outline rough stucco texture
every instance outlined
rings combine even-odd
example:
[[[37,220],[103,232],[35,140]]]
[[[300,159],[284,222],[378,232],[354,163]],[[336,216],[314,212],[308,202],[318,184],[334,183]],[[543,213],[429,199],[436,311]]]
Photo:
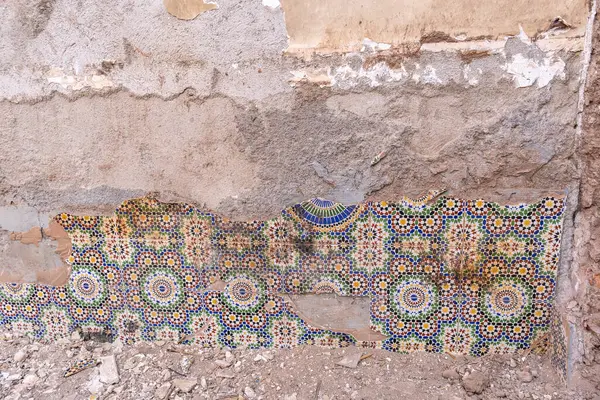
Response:
[[[317,195],[348,203],[371,198],[394,199],[401,194],[420,195],[432,188],[448,187],[451,194],[510,203],[536,200],[544,195],[568,191],[561,274],[567,274],[572,231],[572,215],[577,204],[578,172],[574,155],[576,108],[581,64],[578,52],[545,51],[523,38],[512,38],[490,52],[371,52],[315,56],[310,61],[282,55],[288,44],[283,11],[263,6],[259,1],[218,1],[219,8],[202,14],[191,21],[182,21],[168,14],[161,2],[115,2],[23,1],[0,5],[0,111],[0,203],[8,208],[36,210],[41,224],[58,211],[97,213],[111,212],[122,200],[157,191],[161,200],[185,200],[239,219],[270,217],[287,206]],[[388,155],[373,168],[369,162],[383,150]],[[3,220],[0,229],[10,230]]]

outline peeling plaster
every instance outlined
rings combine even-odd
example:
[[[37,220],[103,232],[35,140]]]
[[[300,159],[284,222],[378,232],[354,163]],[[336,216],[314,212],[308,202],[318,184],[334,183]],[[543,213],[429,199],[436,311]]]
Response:
[[[98,90],[106,88],[112,88],[117,86],[108,76],[96,74],[86,75],[68,75],[64,73],[63,69],[59,68],[52,68],[44,75],[49,83],[54,83],[59,85],[63,88],[77,91],[86,88],[90,88]]]
[[[387,82],[396,82],[408,78],[408,74],[404,68],[398,69],[392,69],[386,64],[381,62],[374,65],[373,67],[366,69],[362,67],[358,70],[353,69],[348,65],[337,68],[330,73],[331,83],[332,85],[341,86],[345,85],[351,87],[357,86],[362,79],[366,79],[370,87],[377,87]]]
[[[410,81],[420,84],[431,85],[446,85],[452,82],[473,86],[507,79],[516,81],[516,87],[526,87],[536,84],[540,88],[546,86],[554,79],[565,79],[566,62],[556,54],[567,52],[579,52],[583,42],[582,38],[575,38],[567,40],[551,38],[532,42],[525,33],[507,37],[503,40],[489,41],[423,43],[418,50],[400,52],[394,48],[387,49],[388,45],[365,39],[362,51],[343,54],[343,64],[315,67],[291,71],[292,77],[289,81],[293,87],[300,82],[312,83],[322,87],[334,86],[343,89],[351,89],[362,84],[374,88],[388,83]],[[527,47],[524,53],[512,54],[508,47],[510,38],[516,38]],[[421,65],[420,60],[428,61]]]
[[[272,9],[276,9],[280,7],[280,4],[279,0],[262,0],[262,3],[263,5]]]
[[[565,80],[565,63],[562,59],[551,56],[539,61],[525,57],[521,54],[515,54],[512,59],[504,68],[506,72],[512,75],[517,87],[526,87],[531,86],[536,83],[538,88],[546,86],[556,77]]]

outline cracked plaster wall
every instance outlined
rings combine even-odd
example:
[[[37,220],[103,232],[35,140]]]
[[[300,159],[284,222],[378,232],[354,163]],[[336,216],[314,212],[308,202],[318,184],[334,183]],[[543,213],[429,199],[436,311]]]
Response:
[[[574,215],[578,204],[580,180],[577,129],[577,111],[584,39],[570,30],[551,32],[533,42],[514,22],[514,36],[490,41],[419,42],[404,46],[391,46],[366,40],[357,51],[297,56],[285,53],[289,42],[282,8],[266,6],[259,1],[218,1],[218,8],[186,22],[169,15],[161,2],[118,1],[111,4],[91,1],[22,0],[0,6],[0,104],[0,207],[0,228],[5,234],[47,224],[48,217],[60,211],[108,214],[123,200],[157,191],[161,200],[185,200],[240,219],[270,217],[292,203],[318,196],[349,203],[370,199],[397,199],[403,195],[419,196],[431,188],[447,187],[454,194],[510,203],[535,200],[545,194],[568,193],[568,206],[564,229],[559,300],[565,304],[573,295],[571,261]],[[10,249],[3,241],[0,262],[7,265]],[[26,215],[32,222],[18,225],[10,215]],[[369,166],[373,157],[384,150],[387,155],[378,165]]]

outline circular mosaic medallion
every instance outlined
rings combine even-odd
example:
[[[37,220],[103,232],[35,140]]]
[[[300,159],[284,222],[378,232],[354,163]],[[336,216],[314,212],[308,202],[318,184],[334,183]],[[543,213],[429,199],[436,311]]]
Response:
[[[521,316],[528,305],[529,302],[526,289],[518,282],[507,280],[496,284],[485,294],[485,308],[492,317],[504,320],[512,320]]]
[[[425,283],[418,279],[408,279],[397,284],[393,292],[393,303],[401,315],[411,317],[420,317],[426,315],[431,311],[436,300],[436,294],[432,286]]]
[[[100,275],[93,271],[88,269],[82,269],[80,270],[76,270],[72,272],[70,279],[69,287],[72,295],[78,302],[88,305],[93,305],[99,303],[104,298],[105,286]]]
[[[242,311],[252,311],[263,305],[264,299],[264,288],[251,278],[245,276],[241,276],[235,278],[226,285],[224,292],[225,301],[235,310],[236,309]]]
[[[143,282],[143,292],[142,294],[152,305],[163,308],[170,308],[176,306],[181,302],[183,293],[182,288],[182,284],[179,278],[170,271],[161,269],[156,269],[146,275]]]
[[[24,283],[2,283],[0,286],[0,292],[5,296],[8,301],[13,302],[25,302],[29,298],[32,293],[33,285]]]

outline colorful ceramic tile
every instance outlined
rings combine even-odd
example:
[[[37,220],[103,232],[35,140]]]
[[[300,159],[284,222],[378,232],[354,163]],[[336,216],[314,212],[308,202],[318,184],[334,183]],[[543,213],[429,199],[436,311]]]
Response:
[[[265,221],[235,222],[185,204],[166,204],[147,198],[125,201],[110,218],[61,214],[55,218],[72,238],[71,275],[66,287],[19,284],[0,284],[0,322],[40,338],[54,339],[69,335],[75,328],[87,332],[101,332],[129,343],[139,340],[175,339],[204,346],[289,347],[307,343],[334,346],[361,345],[401,352],[422,351],[478,355],[526,350],[549,331],[557,270],[564,203],[561,199],[548,197],[530,205],[504,206],[489,202],[437,196],[437,191],[415,201],[405,198],[397,202],[370,202],[349,206],[316,198],[284,210],[279,217]],[[316,328],[300,318],[282,294],[335,293],[341,296],[368,296],[371,300],[370,312],[371,328],[387,338],[379,342],[360,342],[349,334]]]

